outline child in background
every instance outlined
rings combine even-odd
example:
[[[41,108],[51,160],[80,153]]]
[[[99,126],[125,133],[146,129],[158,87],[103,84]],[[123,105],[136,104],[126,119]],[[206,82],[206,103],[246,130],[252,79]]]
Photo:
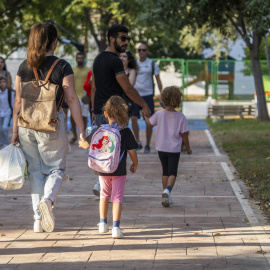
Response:
[[[122,98],[118,96],[112,96],[106,103],[104,107],[104,115],[108,120],[110,125],[114,122],[123,129],[120,130],[121,140],[121,148],[120,157],[124,151],[124,154],[115,172],[108,174],[98,172],[101,189],[100,194],[100,214],[99,233],[107,233],[109,229],[107,222],[108,203],[110,197],[113,204],[112,215],[113,213],[113,219],[112,238],[123,238],[123,234],[119,226],[120,222],[124,192],[127,171],[126,170],[126,165],[127,151],[133,163],[129,169],[131,173],[136,173],[138,162],[136,150],[138,146],[131,130],[127,127],[128,121],[127,106]],[[79,146],[85,149],[91,148],[87,141],[83,141],[79,140]]]
[[[14,95],[12,91],[7,88],[7,78],[4,76],[0,76],[0,149],[6,147],[9,143],[9,137],[8,130],[12,113],[12,110],[14,102]]]
[[[162,178],[163,189],[162,198],[162,205],[167,208],[172,203],[171,192],[176,179],[181,149],[182,140],[186,146],[188,155],[192,154],[189,143],[188,134],[188,128],[186,119],[183,113],[177,111],[174,109],[180,106],[182,94],[178,86],[172,86],[170,87],[166,87],[161,93],[161,101],[165,107],[165,109],[158,111],[152,116],[149,119],[151,126],[157,126],[155,134],[155,146],[158,151],[159,156],[162,166],[163,171]]]

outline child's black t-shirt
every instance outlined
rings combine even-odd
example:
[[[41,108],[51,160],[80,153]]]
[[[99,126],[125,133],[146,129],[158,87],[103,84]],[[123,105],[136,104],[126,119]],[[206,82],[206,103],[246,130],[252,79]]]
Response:
[[[127,174],[126,165],[127,154],[127,150],[131,150],[139,148],[133,134],[129,128],[125,128],[121,130],[120,129],[121,141],[121,148],[120,157],[124,151],[124,154],[121,161],[118,166],[118,167],[114,173],[102,173],[98,172],[98,175],[103,176],[122,176]]]

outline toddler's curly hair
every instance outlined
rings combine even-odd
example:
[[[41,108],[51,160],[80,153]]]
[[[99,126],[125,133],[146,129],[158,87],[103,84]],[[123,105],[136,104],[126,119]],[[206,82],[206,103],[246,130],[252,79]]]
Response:
[[[116,96],[113,96],[108,100],[103,108],[103,110],[107,112],[109,117],[114,119],[117,123],[117,124],[123,128],[127,126],[128,124],[129,119],[128,116],[127,106],[123,98],[120,97],[115,95]]]
[[[164,106],[171,106],[175,108],[180,107],[182,96],[183,96],[181,91],[179,87],[175,86],[171,86],[164,88],[161,92],[161,102],[162,102]]]

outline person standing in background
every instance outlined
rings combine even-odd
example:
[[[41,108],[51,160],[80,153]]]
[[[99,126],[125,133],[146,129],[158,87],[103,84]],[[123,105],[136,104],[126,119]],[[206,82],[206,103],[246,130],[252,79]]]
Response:
[[[0,57],[0,76],[3,76],[7,78],[7,88],[10,90],[12,90],[12,79],[10,74],[11,73],[7,71],[6,62],[5,64],[5,59],[2,57]]]
[[[146,103],[150,109],[152,114],[154,114],[154,83],[153,76],[155,76],[158,87],[160,92],[162,91],[162,85],[159,74],[160,72],[158,67],[156,63],[147,57],[149,52],[147,44],[141,44],[138,48],[139,58],[137,61],[138,70],[136,80],[134,87]],[[135,110],[132,115],[131,120],[132,118],[132,128],[136,139],[138,144],[138,150],[142,149],[142,145],[140,141],[139,134],[138,118],[140,118],[140,112],[142,108],[137,104],[135,106]],[[146,118],[146,143],[144,151],[146,153],[150,153],[150,144],[152,133],[152,127]]]
[[[76,55],[76,58],[77,66],[73,67],[74,76],[75,84],[75,89],[78,96],[80,100],[81,105],[82,115],[84,123],[84,127],[86,130],[87,122],[87,118],[89,111],[89,105],[81,102],[81,98],[83,97],[84,93],[84,86],[85,78],[86,80],[88,74],[89,68],[85,66],[84,61],[85,61],[85,57],[83,53],[79,51]],[[77,134],[76,125],[72,116],[70,118],[73,136],[73,138],[69,141],[72,145],[73,144],[77,141]]]

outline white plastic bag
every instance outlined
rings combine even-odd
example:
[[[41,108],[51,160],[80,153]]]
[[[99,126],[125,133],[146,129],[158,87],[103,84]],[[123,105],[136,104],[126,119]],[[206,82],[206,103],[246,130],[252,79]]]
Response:
[[[5,149],[0,150],[0,188],[1,188],[5,190],[13,190],[20,189],[22,186],[27,177],[27,165],[25,157],[22,151],[19,147],[20,144],[15,145],[11,144],[4,148]]]

